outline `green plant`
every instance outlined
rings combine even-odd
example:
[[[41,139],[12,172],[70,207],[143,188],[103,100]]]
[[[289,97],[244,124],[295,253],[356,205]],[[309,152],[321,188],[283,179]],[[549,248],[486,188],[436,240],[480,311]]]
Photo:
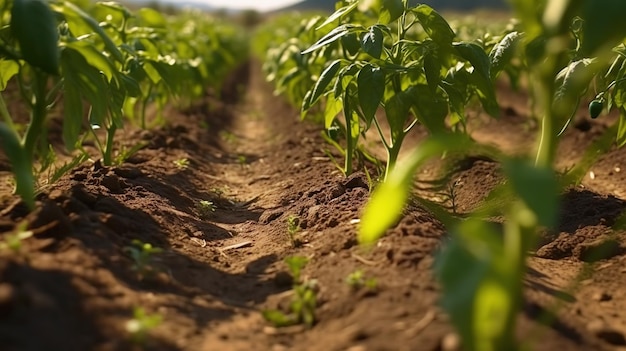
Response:
[[[303,324],[311,328],[315,322],[315,311],[317,303],[316,297],[317,285],[317,281],[312,279],[310,280],[303,280],[301,276],[302,270],[308,262],[307,258],[299,256],[292,256],[285,259],[289,271],[293,278],[293,287],[294,295],[289,306],[287,313],[277,310],[264,310],[262,313],[263,317],[277,327],[284,327],[299,324]]]
[[[213,215],[216,209],[216,207],[214,203],[210,201],[206,200],[200,200],[196,205],[196,209],[198,213],[198,215],[202,218],[208,218]]]
[[[22,247],[22,242],[27,239],[32,237],[35,233],[31,230],[27,230],[28,224],[26,221],[23,221],[18,224],[16,229],[10,233],[6,233],[0,242],[0,251],[9,250],[15,254],[20,254]]]
[[[354,290],[358,290],[365,287],[368,291],[376,291],[378,287],[378,283],[375,278],[371,278],[366,277],[364,271],[359,269],[349,274],[346,278],[345,282],[349,286]]]
[[[6,29],[0,39],[0,90],[5,90],[11,80],[17,84],[23,106],[30,112],[30,119],[26,127],[16,122],[8,112],[4,99],[0,95],[0,144],[10,161],[15,180],[15,192],[20,195],[29,208],[33,210],[38,176],[51,166],[55,158],[47,137],[47,121],[49,112],[63,100],[63,140],[68,151],[79,150],[87,135],[92,137],[102,156],[102,163],[106,166],[121,162],[127,152],[123,151],[114,159],[115,135],[127,119],[146,127],[146,109],[149,104],[157,104],[159,116],[165,104],[173,100],[181,103],[202,96],[206,87],[218,88],[229,69],[235,66],[246,54],[245,37],[232,26],[198,13],[184,13],[168,18],[153,10],[145,8],[134,12],[115,2],[96,2],[87,10],[67,1],[15,0],[5,3],[0,10],[0,26]],[[40,167],[36,175],[33,170],[37,163]]]
[[[172,161],[179,170],[184,170],[188,168],[190,164],[189,160],[186,158],[181,158],[179,159]]]
[[[163,322],[163,316],[157,313],[151,314],[146,313],[144,309],[140,307],[136,307],[133,311],[133,318],[127,321],[125,326],[126,330],[130,335],[130,338],[132,342],[138,345],[145,345],[147,341],[150,332],[157,327]]]
[[[137,273],[140,279],[149,278],[153,277],[159,270],[155,265],[155,256],[163,252],[162,248],[155,247],[148,243],[144,243],[139,240],[133,240],[130,246],[125,246],[124,251],[128,253],[133,261],[132,269]]]
[[[537,113],[542,120],[534,162],[527,158],[513,158],[479,144],[460,134],[434,135],[422,143],[375,191],[363,215],[359,237],[361,242],[370,244],[383,234],[398,218],[408,197],[416,170],[430,158],[454,154],[466,155],[469,150],[488,156],[502,164],[506,182],[495,189],[470,217],[460,221],[443,212],[437,212],[450,230],[451,239],[438,255],[434,269],[443,289],[441,302],[463,339],[464,349],[478,351],[515,350],[524,349],[515,336],[516,320],[522,304],[523,281],[526,270],[526,254],[535,243],[541,228],[552,228],[557,222],[559,207],[558,195],[562,187],[576,181],[591,158],[587,158],[558,180],[553,167],[559,136],[567,127],[594,77],[600,80],[608,76],[618,82],[622,73],[609,67],[605,77],[597,76],[611,61],[610,49],[626,36],[626,27],[614,13],[626,10],[626,2],[606,1],[601,4],[590,1],[535,1],[517,0],[513,4],[526,32],[517,35],[515,42],[523,47]],[[503,69],[502,57],[512,55],[513,41],[506,37],[493,48],[490,58],[491,71]],[[596,156],[609,145],[603,137],[589,149]],[[505,216],[501,229],[488,221],[495,216]],[[610,84],[616,104],[620,95],[619,83]],[[596,118],[601,106],[594,106],[591,115]],[[618,140],[623,141],[626,131],[618,132]],[[619,128],[608,128],[613,134]]]
[[[289,215],[286,220],[287,228],[287,232],[291,243],[293,247],[301,247],[302,243],[298,235],[301,230],[300,225],[300,220],[298,216],[294,215]]]

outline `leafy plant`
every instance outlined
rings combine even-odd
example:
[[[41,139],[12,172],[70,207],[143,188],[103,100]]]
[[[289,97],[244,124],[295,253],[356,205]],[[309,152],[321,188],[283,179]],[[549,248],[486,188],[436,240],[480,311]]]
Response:
[[[215,212],[216,208],[215,204],[213,202],[206,200],[200,200],[196,205],[196,209],[198,213],[201,218],[209,218]]]
[[[188,168],[190,164],[189,160],[186,158],[181,158],[174,161],[173,162],[178,169],[180,170],[184,170]]]
[[[163,316],[160,314],[147,314],[144,309],[140,307],[136,307],[133,311],[133,318],[126,322],[126,330],[129,334],[132,342],[138,345],[145,345],[147,341],[150,332],[163,323]]]
[[[263,317],[277,327],[284,327],[299,324],[303,324],[311,328],[315,322],[315,318],[317,282],[316,280],[302,280],[301,273],[302,270],[308,262],[306,258],[299,256],[292,256],[285,259],[289,271],[293,278],[293,287],[294,295],[289,306],[289,312],[285,313],[278,310],[264,310],[262,313]]]
[[[299,232],[301,231],[300,224],[300,220],[298,216],[294,215],[289,215],[286,221],[287,227],[287,232],[291,243],[293,247],[301,247],[302,243],[298,236]]]
[[[378,287],[378,281],[374,278],[369,278],[365,275],[364,271],[359,269],[349,274],[346,278],[345,282],[349,286],[354,290],[358,290],[362,288],[365,288],[370,291],[376,291]]]
[[[401,213],[410,191],[414,174],[430,158],[453,154],[465,154],[470,150],[487,155],[503,164],[506,182],[492,192],[483,205],[467,219],[459,221],[443,212],[439,212],[451,233],[451,240],[439,254],[435,266],[435,272],[443,287],[442,303],[463,339],[464,348],[468,350],[518,350],[522,348],[515,336],[516,319],[522,304],[523,279],[526,271],[526,254],[537,240],[539,228],[552,228],[556,223],[559,209],[558,196],[562,186],[576,180],[582,168],[589,165],[588,158],[563,178],[558,180],[553,169],[558,137],[567,127],[593,78],[610,62],[608,50],[626,36],[626,27],[614,16],[608,16],[607,23],[600,23],[608,11],[624,11],[626,4],[615,1],[607,1],[601,6],[591,1],[544,2],[543,1],[512,1],[526,32],[515,36],[517,44],[523,45],[537,110],[542,122],[534,163],[528,159],[510,158],[460,135],[433,135],[414,150],[375,191],[364,212],[359,238],[362,243],[372,243],[383,234],[385,229],[393,225]],[[505,65],[500,59],[509,55],[513,47],[512,37],[506,37],[491,50],[490,63],[492,71],[502,70]],[[501,229],[487,221],[494,216],[503,216],[507,219]],[[595,118],[601,106],[595,102],[591,116]],[[598,154],[598,147],[594,145],[590,152]],[[611,87],[617,87],[619,77]],[[568,47],[571,42],[577,45],[573,48]],[[621,94],[616,88],[614,94]],[[601,95],[598,102],[603,104]]]
[[[132,269],[137,273],[140,279],[149,278],[153,277],[159,270],[155,265],[155,256],[163,252],[162,248],[155,247],[148,243],[144,243],[139,240],[133,240],[130,246],[125,246],[124,251],[128,253],[133,261]]]
[[[6,233],[0,242],[0,251],[8,250],[18,255],[21,251],[23,241],[30,238],[34,235],[34,232],[30,230],[27,230],[28,222],[24,221],[18,224],[16,229],[12,232]]]

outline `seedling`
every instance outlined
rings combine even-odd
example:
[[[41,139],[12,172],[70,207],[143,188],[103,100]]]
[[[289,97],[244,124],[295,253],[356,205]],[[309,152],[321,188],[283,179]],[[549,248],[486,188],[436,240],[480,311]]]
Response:
[[[234,144],[237,140],[237,136],[234,134],[228,131],[224,131],[220,132],[220,137],[226,142],[230,144]]]
[[[215,212],[216,208],[215,204],[213,202],[206,200],[202,200],[197,203],[196,208],[198,215],[202,218],[208,218]]]
[[[241,166],[242,168],[246,166],[248,162],[247,161],[247,157],[244,155],[238,155],[238,159],[237,157],[238,162]]]
[[[11,233],[6,234],[2,241],[0,241],[0,251],[4,251],[9,250],[15,254],[19,254],[21,252],[23,240],[27,239],[33,236],[33,231],[27,229],[28,224],[25,220],[17,226],[16,230]]]
[[[307,258],[300,256],[293,256],[285,259],[287,265],[294,282],[293,286],[294,294],[287,313],[277,310],[266,310],[262,312],[263,317],[277,327],[282,327],[303,324],[310,328],[315,322],[315,310],[317,303],[316,297],[317,285],[317,280],[313,279],[309,280],[301,280],[301,271],[308,262]]]
[[[132,268],[138,275],[140,279],[152,277],[158,270],[154,265],[155,255],[163,252],[162,248],[154,247],[148,243],[144,243],[138,240],[133,240],[131,246],[124,247],[124,251],[129,253],[129,254],[133,260],[133,264]]]
[[[178,169],[180,170],[184,170],[188,168],[190,164],[189,160],[186,158],[181,158],[174,161],[173,162]]]
[[[369,291],[376,291],[378,287],[378,281],[374,278],[367,278],[362,270],[359,269],[349,274],[346,278],[346,284],[351,287],[353,291],[360,290],[361,288],[365,288]]]
[[[133,312],[133,318],[126,322],[126,329],[130,336],[131,341],[135,344],[141,345],[145,345],[148,335],[151,331],[162,323],[163,319],[162,315],[158,314],[147,314],[144,309],[140,307],[136,307]]]
[[[289,215],[286,221],[287,225],[287,229],[288,235],[293,247],[299,247],[303,244],[298,235],[301,230],[300,225],[300,220],[298,216],[294,215]]]

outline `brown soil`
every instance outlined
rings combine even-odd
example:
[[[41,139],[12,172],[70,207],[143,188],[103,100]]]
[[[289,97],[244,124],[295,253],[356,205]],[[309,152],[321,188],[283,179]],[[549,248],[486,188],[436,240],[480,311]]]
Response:
[[[38,210],[30,214],[9,193],[7,164],[2,165],[0,232],[8,233],[24,218],[36,234],[25,242],[20,254],[0,252],[0,349],[9,351],[54,350],[131,350],[141,348],[130,341],[126,326],[136,306],[163,317],[163,322],[151,332],[142,348],[156,350],[455,350],[455,335],[446,315],[437,306],[439,287],[432,277],[430,265],[447,229],[428,212],[412,205],[399,223],[371,252],[358,248],[355,237],[359,215],[369,195],[368,180],[360,172],[345,179],[329,160],[317,126],[298,121],[298,113],[273,96],[255,63],[241,69],[228,86],[221,102],[211,99],[182,111],[166,110],[168,125],[152,131],[128,130],[120,142],[131,145],[141,139],[149,144],[121,166],[109,168],[92,162],[69,173],[40,196]],[[519,335],[535,350],[626,350],[626,240],[623,232],[611,230],[624,210],[626,195],[626,150],[614,150],[600,159],[582,185],[564,193],[561,226],[547,235],[531,258]],[[285,307],[293,296],[284,258],[296,254],[310,259],[302,278],[318,280],[316,322],[313,327],[274,328],[262,318],[261,310]],[[524,95],[501,91],[503,117],[497,121],[475,118],[480,127],[473,136],[515,153],[530,148],[537,126],[528,122]],[[456,185],[455,210],[469,212],[500,180],[498,164],[486,159],[464,159],[448,179]],[[585,146],[606,127],[610,118],[592,121],[582,113],[564,139],[558,164],[564,167],[575,163]],[[156,274],[140,278],[126,248],[136,239],[164,249],[153,261]],[[358,270],[378,282],[375,289],[349,287],[345,277]],[[297,235],[302,244],[295,248],[287,232],[287,218],[297,215],[301,229]],[[215,212],[202,213],[197,204],[203,200],[214,202]],[[173,161],[188,158],[188,168],[178,168]]]

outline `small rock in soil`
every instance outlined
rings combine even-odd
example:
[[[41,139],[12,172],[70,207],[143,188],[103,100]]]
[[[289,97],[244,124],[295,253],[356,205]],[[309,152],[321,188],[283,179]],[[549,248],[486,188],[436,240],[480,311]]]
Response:
[[[100,184],[105,187],[112,193],[117,193],[115,194],[123,193],[123,188],[122,183],[117,175],[113,174],[107,174],[107,175],[103,177]]]
[[[85,186],[81,184],[78,184],[72,188],[71,192],[71,196],[77,199],[86,205],[92,207],[97,203],[98,197],[87,190]]]
[[[609,301],[612,299],[612,295],[609,294],[609,293],[602,291],[604,292],[597,292],[592,295],[592,300],[599,302],[602,302]]]

